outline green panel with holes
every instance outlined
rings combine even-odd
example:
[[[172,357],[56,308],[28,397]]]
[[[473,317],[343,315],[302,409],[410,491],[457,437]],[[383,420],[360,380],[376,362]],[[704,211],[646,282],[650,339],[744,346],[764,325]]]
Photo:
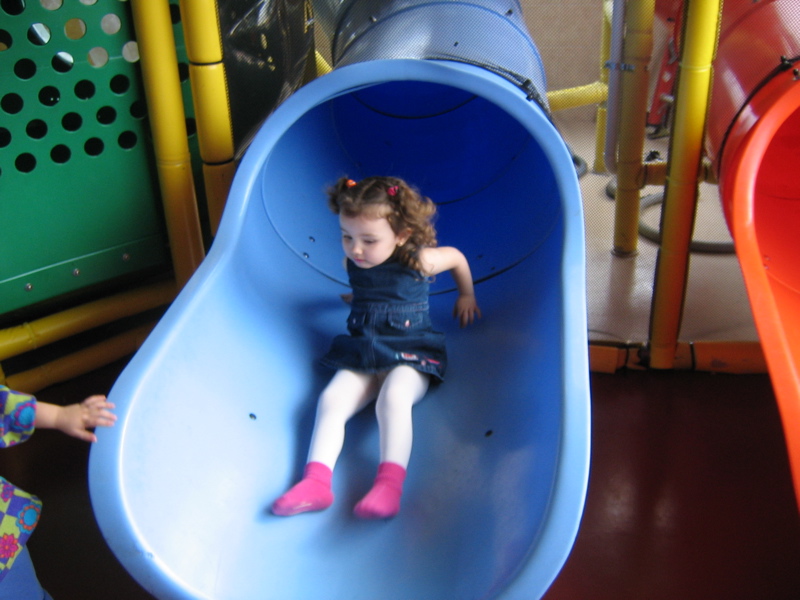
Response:
[[[169,257],[148,130],[135,41],[128,3],[118,0],[0,0],[0,232],[0,315],[117,277],[169,267]]]

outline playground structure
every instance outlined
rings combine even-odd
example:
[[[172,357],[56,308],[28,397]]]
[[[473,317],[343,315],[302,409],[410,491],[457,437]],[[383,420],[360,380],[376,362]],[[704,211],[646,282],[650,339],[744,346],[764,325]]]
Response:
[[[776,236],[767,223],[772,222],[792,229],[791,191],[785,176],[790,152],[796,102],[794,65],[797,55],[796,40],[791,36],[793,6],[780,2],[740,3],[728,1],[721,16],[718,3],[689,2],[684,17],[684,38],[681,63],[690,75],[681,73],[676,91],[670,161],[642,165],[643,118],[648,100],[643,93],[648,57],[648,31],[657,9],[662,18],[676,8],[650,2],[628,2],[625,9],[628,35],[621,60],[603,59],[613,66],[603,74],[619,72],[622,97],[617,156],[618,189],[616,203],[618,213],[614,247],[619,255],[635,254],[641,185],[668,181],[662,232],[663,239],[653,306],[651,339],[637,348],[646,351],[644,364],[657,368],[682,368],[689,365],[699,368],[731,370],[757,370],[769,365],[785,424],[792,465],[797,473],[797,436],[790,424],[796,421],[797,394],[796,355],[790,334],[794,300],[791,267],[777,257],[790,255],[779,247],[764,253],[757,245],[776,241],[790,246],[791,236]],[[749,290],[762,343],[705,344],[701,341],[688,344],[677,339],[681,316],[698,178],[713,179],[717,173]],[[591,367],[604,370],[640,366],[642,352],[631,352],[631,348],[602,343],[591,347]],[[763,62],[755,61],[750,73],[737,73],[737,61],[724,59],[737,56],[736,40],[758,38],[761,31],[776,31],[787,35],[764,37],[787,45],[780,49],[764,43]],[[601,102],[613,84],[602,81],[574,90],[559,90],[548,94],[551,110]],[[751,215],[762,210],[753,208],[754,198],[772,197],[781,208],[763,218],[755,227]],[[728,110],[707,110],[706,97],[713,86],[714,109],[729,100]],[[707,34],[717,29],[722,17],[719,53],[715,58],[716,38]],[[707,130],[707,154],[715,162],[701,163],[703,141]],[[771,27],[734,28],[743,21]],[[771,265],[766,282],[763,255],[769,255]],[[784,186],[779,190],[764,188],[771,182]],[[740,86],[729,86],[732,72]],[[725,65],[729,77],[722,78],[720,65]],[[604,121],[605,106],[601,106],[599,123]],[[756,190],[738,194],[728,190]],[[705,114],[713,117],[706,128]],[[96,315],[93,305],[85,312]],[[712,65],[718,65],[712,80]],[[736,35],[748,30],[749,36]],[[770,169],[759,175],[759,169]]]

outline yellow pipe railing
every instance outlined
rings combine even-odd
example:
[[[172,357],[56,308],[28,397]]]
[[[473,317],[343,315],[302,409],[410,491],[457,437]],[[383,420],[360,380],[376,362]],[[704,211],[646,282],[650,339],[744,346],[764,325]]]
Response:
[[[547,97],[550,108],[553,112],[577,107],[597,104],[606,101],[608,90],[606,84],[598,81],[582,86],[548,92]]]
[[[649,78],[648,71],[653,48],[653,31],[655,15],[655,0],[639,0],[627,3],[623,64],[610,66],[621,70],[621,98],[617,161],[617,180],[613,252],[619,256],[631,256],[637,252],[638,226],[640,215],[640,190],[643,186],[643,171],[642,158],[644,147]]]
[[[611,22],[612,18],[610,0],[604,1],[601,37],[600,72],[600,82],[606,86],[606,98],[598,104],[596,111],[595,140],[595,156],[592,171],[596,173],[604,173],[607,169],[604,158],[605,140],[607,124],[607,108],[609,75],[607,66],[610,59],[610,51],[612,32]]]
[[[137,36],[144,87],[154,144],[155,156],[173,263],[177,283],[182,287],[203,259],[204,254],[196,201],[195,191],[178,70],[178,63],[168,2],[164,0],[131,0],[133,20]]]
[[[104,298],[39,319],[0,331],[0,360],[4,360],[42,347],[52,343],[114,321],[165,305],[172,301],[176,292],[175,282],[167,282]]]
[[[681,342],[676,345],[675,359],[672,368],[678,370],[691,370],[707,372],[737,374],[759,374],[767,372],[766,361],[761,345],[757,342],[721,341],[723,342]],[[602,344],[589,344],[590,371],[600,373],[614,373],[621,369],[643,370],[648,368],[648,360],[646,356],[646,347],[642,344],[624,345]]]
[[[722,0],[685,0],[685,23],[676,92],[675,114],[669,152],[670,156],[662,215],[661,242],[658,256],[651,318],[650,347],[650,363],[653,368],[670,369],[674,364],[688,277],[689,251],[694,225],[706,122],[712,74],[712,64],[717,46]]]
[[[97,344],[35,368],[6,377],[0,372],[0,381],[9,388],[21,390],[30,393],[34,393],[44,388],[73,378],[130,355],[138,349],[149,334],[154,324],[142,326],[106,340]]]
[[[203,162],[203,172],[211,233],[216,233],[236,167],[234,143],[227,85],[216,0],[180,0],[187,54],[190,64],[189,72],[195,112],[200,157]]]

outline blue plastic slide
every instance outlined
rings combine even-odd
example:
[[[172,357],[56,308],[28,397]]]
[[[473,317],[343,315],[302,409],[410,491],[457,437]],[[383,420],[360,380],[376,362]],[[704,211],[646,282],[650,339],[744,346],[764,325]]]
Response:
[[[90,458],[90,487],[95,514],[107,542],[126,569],[155,597],[227,600],[336,598],[375,600],[506,598],[530,600],[542,596],[565,562],[576,536],[587,489],[590,429],[583,217],[577,180],[570,153],[541,105],[545,78],[519,15],[489,6],[514,2],[428,3],[438,41],[462,54],[410,59],[392,47],[348,62],[346,49],[336,69],[295,92],[265,123],[246,152],[235,179],[212,251],[110,391],[120,417],[117,427],[101,431]],[[400,514],[390,521],[359,521],[351,509],[371,485],[378,459],[378,430],[371,409],[352,420],[334,478],[335,503],[329,510],[286,518],[271,516],[269,506],[303,471],[318,394],[333,374],[316,364],[335,334],[344,332],[348,308],[339,297],[347,290],[337,218],[327,209],[324,189],[341,175],[357,178],[386,173],[410,180],[439,205],[439,242],[462,249],[471,263],[484,319],[461,331],[450,314],[456,296],[448,274],[437,277],[430,315],[448,339],[448,379],[414,409],[415,442]],[[394,23],[418,52],[429,33],[408,9]],[[525,65],[513,72],[492,57],[505,39]],[[457,8],[464,36],[452,30]],[[477,67],[469,52],[491,62]],[[352,34],[350,48],[356,53],[360,34]]]

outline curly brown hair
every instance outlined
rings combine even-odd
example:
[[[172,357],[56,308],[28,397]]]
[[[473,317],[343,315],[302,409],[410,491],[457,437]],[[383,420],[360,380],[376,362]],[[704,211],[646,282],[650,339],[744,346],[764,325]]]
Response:
[[[410,231],[410,235],[406,243],[398,247],[395,254],[400,263],[412,269],[421,271],[422,267],[418,254],[422,248],[437,246],[436,232],[433,224],[437,211],[436,205],[403,180],[395,177],[377,176],[366,178],[357,182],[342,176],[328,191],[328,205],[334,213],[352,217],[366,215],[377,218],[386,218],[395,235]]]

